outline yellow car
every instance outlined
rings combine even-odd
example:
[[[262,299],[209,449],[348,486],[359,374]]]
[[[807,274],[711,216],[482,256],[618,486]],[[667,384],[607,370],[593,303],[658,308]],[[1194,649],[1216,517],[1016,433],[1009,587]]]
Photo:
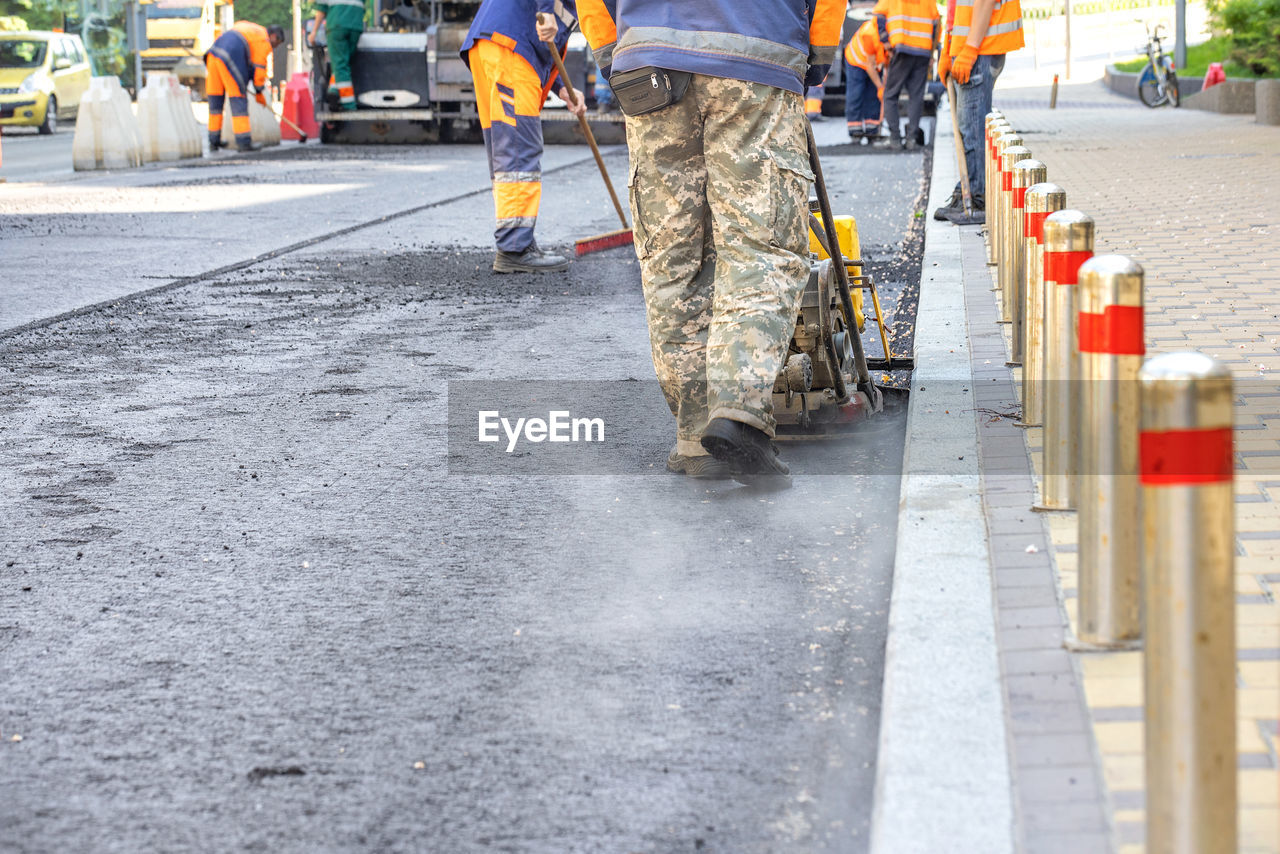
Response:
[[[0,32],[0,125],[36,126],[43,135],[55,133],[59,117],[75,117],[82,96],[89,88],[92,72],[84,46],[77,35],[39,31],[14,32]]]

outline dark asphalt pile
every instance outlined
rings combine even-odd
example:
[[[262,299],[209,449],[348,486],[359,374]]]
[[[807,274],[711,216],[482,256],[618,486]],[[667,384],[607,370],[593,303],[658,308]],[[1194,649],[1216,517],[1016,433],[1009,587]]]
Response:
[[[797,486],[780,494],[687,480],[661,471],[674,429],[659,400],[618,453],[636,472],[589,474],[557,467],[527,476],[450,470],[449,381],[589,381],[654,393],[636,266],[625,250],[579,260],[566,278],[493,277],[487,252],[335,253],[316,250],[0,338],[0,850],[11,851],[860,852],[866,847],[902,448],[900,422],[881,421],[852,439],[787,446]]]

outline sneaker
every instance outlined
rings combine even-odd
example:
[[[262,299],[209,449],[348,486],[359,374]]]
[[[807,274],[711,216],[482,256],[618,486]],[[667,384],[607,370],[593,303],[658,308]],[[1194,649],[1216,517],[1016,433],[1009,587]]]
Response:
[[[727,464],[708,454],[693,456],[680,455],[674,447],[667,458],[666,469],[674,473],[684,474],[691,478],[715,480],[730,478],[731,474]]]
[[[954,213],[963,213],[963,198],[960,190],[957,189],[943,206],[935,210],[933,214],[933,218],[938,221],[948,221],[949,216]]]
[[[522,273],[563,272],[568,270],[570,262],[565,256],[547,253],[539,249],[535,243],[519,253],[497,250],[492,268],[495,273]]]
[[[917,147],[917,141],[913,136],[906,139],[903,146],[906,151],[914,151]]]
[[[744,423],[725,418],[714,418],[709,422],[701,440],[702,446],[715,458],[727,464],[732,478],[742,483],[785,488],[790,486],[791,478],[788,466],[780,459],[776,446],[764,432]]]

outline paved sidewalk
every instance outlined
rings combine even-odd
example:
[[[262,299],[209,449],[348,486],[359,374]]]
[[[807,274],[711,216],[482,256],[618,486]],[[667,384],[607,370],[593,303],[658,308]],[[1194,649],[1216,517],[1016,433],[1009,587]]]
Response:
[[[1237,422],[1237,600],[1240,851],[1280,852],[1276,723],[1280,713],[1280,609],[1274,594],[1280,583],[1280,435],[1279,390],[1269,378],[1280,360],[1280,129],[1255,125],[1251,117],[1223,116],[1187,110],[1152,110],[1108,92],[1100,83],[1062,88],[1056,110],[1048,110],[1048,88],[997,90],[996,106],[1005,112],[1053,181],[1067,189],[1068,206],[1088,212],[1097,222],[1097,253],[1124,253],[1145,266],[1148,355],[1190,348],[1221,359],[1235,371],[1240,406]],[[995,303],[978,228],[959,230],[974,396],[955,390],[955,403],[976,411],[984,502],[995,597],[997,638],[1006,706],[1018,849],[1037,852],[1144,851],[1144,825],[1141,652],[1072,654],[1062,646],[1075,620],[1075,513],[1035,514],[1029,511],[1040,461],[1040,431],[1015,428],[1020,376],[1005,366],[1008,327],[996,326]],[[936,163],[944,172],[952,139],[939,135]],[[955,180],[935,169],[935,183]]]

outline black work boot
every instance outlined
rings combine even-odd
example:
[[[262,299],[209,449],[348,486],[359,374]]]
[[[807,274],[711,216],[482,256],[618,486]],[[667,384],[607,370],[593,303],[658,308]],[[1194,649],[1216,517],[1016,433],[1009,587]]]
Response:
[[[933,218],[938,221],[948,221],[950,215],[954,213],[963,213],[963,198],[960,190],[956,189],[946,203],[934,211]]]
[[[709,422],[700,443],[711,455],[727,464],[732,478],[742,483],[777,488],[785,488],[791,485],[790,471],[786,464],[779,458],[777,448],[767,434],[751,425],[725,418],[714,418]]]
[[[492,268],[495,273],[522,273],[565,272],[569,266],[569,260],[564,256],[542,252],[535,243],[519,253],[497,250]]]

